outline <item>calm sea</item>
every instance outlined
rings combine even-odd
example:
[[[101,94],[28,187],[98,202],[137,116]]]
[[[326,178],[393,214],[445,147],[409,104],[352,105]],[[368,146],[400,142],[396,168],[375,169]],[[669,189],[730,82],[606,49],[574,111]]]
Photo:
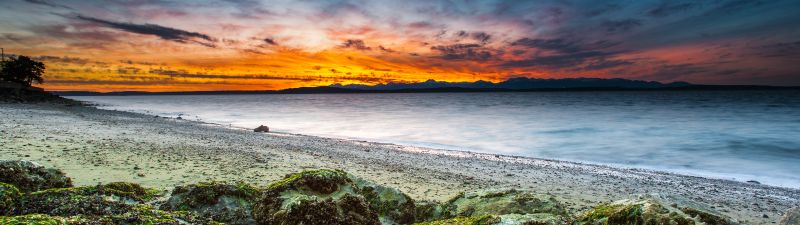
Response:
[[[685,174],[745,181],[754,180],[773,185],[800,188],[800,91],[699,91],[695,92],[559,92],[537,93],[475,93],[353,94],[236,95],[111,96],[71,97],[75,99],[102,104],[101,108],[140,112],[223,124],[238,127],[253,128],[262,124],[268,125],[273,131],[384,142],[427,147],[554,159],[669,171]]]

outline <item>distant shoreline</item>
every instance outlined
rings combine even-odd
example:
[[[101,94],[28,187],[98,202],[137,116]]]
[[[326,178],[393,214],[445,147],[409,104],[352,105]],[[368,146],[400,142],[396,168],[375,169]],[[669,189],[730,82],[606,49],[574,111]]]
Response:
[[[179,92],[140,92],[134,91],[112,92],[70,91],[48,91],[52,93],[63,96],[123,96],[146,95],[209,95],[232,94],[369,94],[392,93],[492,93],[515,92],[603,92],[614,91],[625,92],[629,91],[634,92],[668,91],[757,91],[800,90],[800,86],[771,86],[749,85],[688,85],[690,86],[674,87],[640,88],[598,87],[556,88],[506,89],[508,88],[464,88],[456,87],[434,88],[415,88],[384,90],[371,90],[344,88],[327,86],[294,88],[281,90],[239,91],[201,91]]]

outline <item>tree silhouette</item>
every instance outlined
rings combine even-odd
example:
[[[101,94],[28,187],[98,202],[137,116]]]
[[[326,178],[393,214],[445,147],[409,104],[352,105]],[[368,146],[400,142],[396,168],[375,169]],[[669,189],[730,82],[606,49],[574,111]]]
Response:
[[[19,56],[15,58],[13,57],[9,60],[2,62],[2,70],[0,70],[0,80],[18,83],[28,86],[35,82],[40,84],[44,82],[42,76],[45,70],[45,66],[44,63],[33,60],[26,56]]]

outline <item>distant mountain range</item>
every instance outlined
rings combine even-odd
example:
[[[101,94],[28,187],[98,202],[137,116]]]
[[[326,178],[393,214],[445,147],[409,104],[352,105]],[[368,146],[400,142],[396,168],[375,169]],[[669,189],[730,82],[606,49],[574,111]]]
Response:
[[[700,85],[683,82],[662,83],[653,81],[646,81],[615,78],[611,79],[589,78],[539,79],[535,78],[512,78],[502,82],[494,83],[485,81],[467,82],[449,82],[430,80],[417,83],[393,83],[373,85],[346,85],[336,84],[328,86],[295,88],[272,91],[210,91],[188,92],[112,92],[106,93],[78,91],[52,92],[64,96],[121,95],[190,95],[213,94],[309,94],[332,93],[422,93],[445,92],[524,92],[547,91],[641,91],[664,90],[800,90],[800,87],[765,86],[749,85]]]
[[[618,78],[611,79],[591,78],[574,78],[552,79],[522,78],[511,78],[503,82],[495,83],[486,81],[466,82],[449,82],[430,80],[418,83],[393,83],[373,85],[359,85],[355,84],[347,85],[342,85],[336,84],[329,87],[362,90],[388,90],[421,89],[454,88],[479,89],[499,89],[518,90],[541,89],[562,89],[585,88],[614,88],[637,89],[668,88],[692,86],[692,84],[685,82],[681,82],[663,83],[652,81],[631,80]]]

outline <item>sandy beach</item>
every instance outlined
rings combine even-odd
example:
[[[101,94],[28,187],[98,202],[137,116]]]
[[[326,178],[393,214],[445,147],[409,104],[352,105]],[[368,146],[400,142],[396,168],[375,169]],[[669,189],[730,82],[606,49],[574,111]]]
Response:
[[[399,189],[416,199],[445,200],[464,190],[515,188],[553,194],[569,206],[570,213],[580,213],[598,204],[626,198],[640,194],[659,194],[704,203],[725,214],[748,224],[774,224],[787,209],[800,205],[800,190],[758,184],[680,175],[662,172],[634,169],[627,169],[550,160],[433,149],[369,142],[277,133],[256,133],[251,130],[185,120],[126,112],[102,110],[91,107],[48,104],[0,104],[0,160],[28,160],[61,169],[79,185],[91,185],[116,181],[127,181],[168,190],[177,185],[205,181],[242,181],[258,185],[266,185],[289,173],[315,168],[341,169],[358,176]]]

